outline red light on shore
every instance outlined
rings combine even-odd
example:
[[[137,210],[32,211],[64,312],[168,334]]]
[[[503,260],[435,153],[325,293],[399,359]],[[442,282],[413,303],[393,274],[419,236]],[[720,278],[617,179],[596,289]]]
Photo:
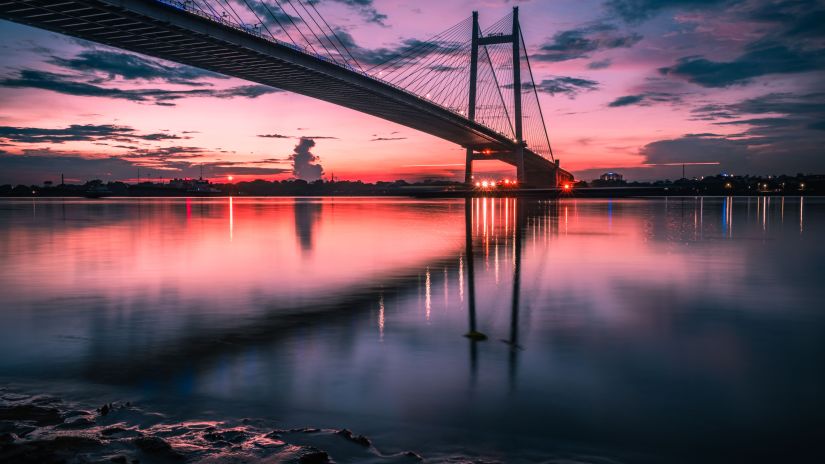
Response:
[[[563,185],[564,190],[570,190],[572,189],[572,185],[568,183],[569,184],[564,184],[564,187]]]

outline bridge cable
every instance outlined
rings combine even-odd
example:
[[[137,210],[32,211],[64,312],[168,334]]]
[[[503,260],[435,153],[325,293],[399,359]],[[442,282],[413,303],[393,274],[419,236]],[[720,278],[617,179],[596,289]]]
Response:
[[[338,65],[338,61],[333,57],[331,52],[315,32],[310,23],[305,19],[294,5],[293,0],[284,0],[284,2],[290,5],[296,14],[301,20],[306,27],[314,37],[319,45],[326,51],[327,57],[331,59]],[[318,55],[323,56],[316,51],[315,53]],[[308,43],[310,43],[308,39],[304,36]],[[303,7],[303,4],[298,3]],[[315,50],[313,46],[313,50]]]
[[[432,70],[433,74],[430,81],[437,77],[442,78],[435,84],[442,84],[440,88],[436,87],[436,89],[433,93],[433,101],[442,101],[438,99],[444,96],[442,105],[449,108],[448,99],[454,94],[468,93],[468,88],[461,83],[468,77],[468,70],[466,64],[469,59],[466,48],[463,47],[457,50],[452,60],[447,61],[437,66],[448,68],[446,77],[440,76],[438,70]],[[455,85],[457,78],[460,85]]]
[[[508,123],[510,125],[510,129],[513,134],[515,134],[512,123],[510,121],[510,117],[505,104],[503,95],[501,91],[500,85],[497,77],[494,71],[493,73],[494,82],[500,98],[500,101],[504,109]],[[494,69],[492,63],[488,50],[488,48],[485,44],[484,48],[484,52],[491,67],[491,69]]]
[[[442,39],[437,42],[434,41],[430,44],[414,49],[408,51],[416,51],[415,55],[423,57],[425,50],[427,55],[423,60],[415,63],[415,67],[410,68],[402,72],[402,78],[393,78],[392,81],[400,83],[417,77],[421,73],[426,71],[425,65],[429,65],[449,54],[445,51],[438,50],[441,48],[448,50],[451,54],[463,47],[459,46],[450,45],[456,43],[456,39],[466,33],[463,27],[452,32],[448,35],[445,34]],[[415,56],[411,54],[410,61]],[[447,48],[450,46],[454,47],[451,49]]]
[[[238,26],[243,27],[245,23],[244,22],[240,16],[228,0],[224,0],[224,2],[229,8],[235,16],[238,22]]]
[[[208,0],[203,2],[206,6],[212,13],[217,20],[218,18],[219,20],[220,16],[217,12],[212,6],[210,2]],[[200,11],[204,11],[202,7]],[[196,4],[200,4],[200,2],[199,2]]]
[[[323,30],[314,17],[305,6],[302,1],[298,0],[289,0],[290,5],[294,1],[296,1],[310,18],[316,26],[320,31],[322,37],[326,36],[327,40],[332,46],[336,51],[341,59],[346,63],[346,59],[340,51],[335,45],[329,37],[324,34]],[[316,35],[310,24],[304,20],[313,35],[336,63],[339,63],[332,55],[331,51],[327,48],[323,41],[318,35]],[[303,19],[303,16],[300,17]]]
[[[464,31],[457,30],[449,35],[445,35],[442,40],[431,46],[422,46],[416,54],[418,57],[419,62],[415,63],[412,67],[402,71],[400,75],[391,78],[390,82],[403,86],[407,86],[414,84],[419,75],[427,72],[426,66],[433,63],[437,63],[439,59],[443,58],[446,53],[438,50],[444,44],[450,44],[454,43],[454,38],[460,37]],[[412,54],[406,61],[410,61],[415,59]],[[427,56],[422,59],[421,57],[427,50]],[[461,47],[450,50],[451,53]],[[416,90],[409,90],[414,93]]]
[[[308,46],[316,55],[320,55],[312,44],[307,38],[302,31],[297,25],[290,14],[286,11],[278,0],[274,0],[279,9],[286,15],[292,25],[297,31],[304,40]],[[302,22],[304,20],[301,18]],[[300,15],[297,16],[300,18]]]
[[[296,41],[292,37],[289,33],[287,29],[273,12],[270,8],[266,1],[262,0],[259,0],[259,2],[266,10],[279,27],[286,35],[291,43],[294,45],[298,45]],[[288,13],[285,12],[279,5],[278,7],[282,13],[289,17]]]
[[[378,69],[385,69],[396,62],[401,62],[406,61],[412,56],[413,52],[417,52],[421,49],[430,49],[439,46],[437,39],[448,34],[451,34],[456,29],[460,28],[471,22],[471,18],[467,18],[440,33],[433,36],[425,41],[419,43],[423,45],[411,47],[404,51],[404,52],[392,57],[385,62],[377,64],[372,67],[367,69],[368,72]]]
[[[464,53],[459,53],[464,50],[463,48],[451,49],[448,53],[434,54],[435,60],[441,59],[441,61],[435,61],[432,59],[422,65],[418,72],[424,71],[424,75],[418,86],[410,90],[415,93],[421,88],[425,88],[437,77],[439,77],[439,72],[432,68],[445,67],[450,68],[459,63],[467,59]],[[446,79],[441,79],[442,83],[446,83]],[[424,81],[429,73],[429,79]],[[450,81],[454,80],[454,76]]]
[[[334,30],[330,26],[323,16],[318,11],[313,2],[307,2],[321,19],[331,33],[347,53],[352,60],[359,69],[363,72],[365,71],[357,59],[352,54],[347,46]]]
[[[409,68],[400,74],[401,78],[395,77],[390,80],[394,82],[402,82],[415,76],[424,70],[423,65],[430,63],[439,58],[439,55],[445,54],[438,51],[442,44],[450,44],[464,33],[462,29],[457,29],[448,34],[444,34],[440,41],[433,41],[422,46],[410,48],[406,53],[411,55],[404,60],[408,62],[418,57],[419,62],[415,63],[414,67]]]
[[[547,130],[546,123],[544,119],[538,94],[535,83],[529,59],[529,55],[526,51],[526,48],[523,36],[519,30],[522,47],[525,51],[525,57],[529,74],[533,85],[533,89],[535,96],[542,126],[550,155],[551,156],[551,160],[556,161],[552,150],[552,146],[549,139],[549,134]]]
[[[246,6],[253,14],[259,22],[261,26],[265,29],[271,38],[275,39],[275,37],[269,29],[263,20],[253,8],[249,4],[247,0],[242,0]]]

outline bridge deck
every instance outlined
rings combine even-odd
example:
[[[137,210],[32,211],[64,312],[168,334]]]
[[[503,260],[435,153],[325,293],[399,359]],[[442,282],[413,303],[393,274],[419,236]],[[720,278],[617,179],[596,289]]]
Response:
[[[0,18],[212,71],[312,97],[391,121],[479,151],[486,150],[494,152],[495,158],[514,165],[515,142],[504,135],[427,100],[361,73],[338,65],[287,46],[153,0],[0,0]],[[548,175],[556,171],[556,165],[529,150],[525,150],[525,165],[528,171]]]

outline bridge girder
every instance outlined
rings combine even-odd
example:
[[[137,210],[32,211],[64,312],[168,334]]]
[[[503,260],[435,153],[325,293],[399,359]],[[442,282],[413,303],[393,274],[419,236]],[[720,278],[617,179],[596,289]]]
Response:
[[[476,152],[493,151],[503,153],[515,153],[518,145],[505,135],[395,86],[296,49],[152,0],[0,0],[0,18],[212,71],[312,97],[410,127],[457,144]],[[524,164],[546,172],[555,168],[555,164],[532,152],[524,150]],[[500,160],[513,165],[517,160],[501,155]]]

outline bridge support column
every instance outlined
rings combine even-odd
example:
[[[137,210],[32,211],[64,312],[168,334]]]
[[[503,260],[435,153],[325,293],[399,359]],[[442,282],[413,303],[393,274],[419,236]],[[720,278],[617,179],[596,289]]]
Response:
[[[520,143],[517,147],[515,151],[516,164],[517,172],[517,177],[518,183],[522,185],[526,184],[526,175],[524,161],[524,146]]]
[[[472,187],[473,183],[473,148],[466,148],[465,174],[465,178],[464,182],[468,187]]]
[[[518,6],[513,8],[512,43],[513,76],[514,112],[514,120],[515,124],[514,129],[517,146],[515,153],[517,168],[517,180],[522,187],[526,182],[526,176],[524,162],[524,149],[522,111],[522,97],[520,36],[521,37]]]

